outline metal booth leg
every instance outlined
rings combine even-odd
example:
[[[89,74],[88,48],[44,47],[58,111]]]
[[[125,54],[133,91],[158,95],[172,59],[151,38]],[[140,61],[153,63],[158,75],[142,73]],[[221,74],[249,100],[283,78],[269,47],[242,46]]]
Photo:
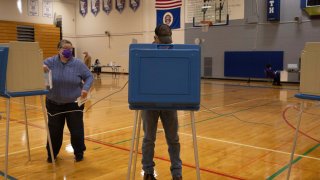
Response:
[[[29,138],[28,127],[27,112],[26,102],[26,98],[24,97],[23,96],[24,111],[25,126],[26,136],[27,142],[28,156],[28,160],[31,161],[30,148]]]
[[[9,146],[8,148],[9,144],[9,131],[10,115],[10,98],[7,98],[6,103],[6,137],[5,154],[5,165],[4,176],[5,180],[7,179],[8,175],[8,152]]]
[[[297,122],[297,125],[294,137],[294,140],[291,154],[290,159],[289,166],[288,164],[288,169],[287,180],[291,179],[290,178],[291,171],[293,160],[293,159],[295,152],[297,140],[299,132],[300,125],[303,111],[304,106],[304,102],[303,101],[300,105],[300,110]]]
[[[136,109],[135,114],[134,123],[132,135],[131,147],[130,148],[130,153],[128,165],[127,176],[126,180],[130,180],[131,170],[133,153],[134,149],[134,141],[136,137],[135,138],[136,134],[136,131],[138,116],[139,111],[137,110]]]
[[[42,109],[44,117],[47,134],[47,137],[49,145],[50,152],[53,168],[54,173],[55,171],[55,162],[53,152],[52,143],[50,135],[50,130],[49,132],[48,124],[47,113],[45,108],[43,95],[40,96],[41,100],[40,98],[41,101]]]
[[[133,167],[133,173],[132,178],[133,180],[135,179],[136,165],[137,158],[139,146],[140,132],[141,127],[142,111],[140,111],[138,117],[138,128],[136,134],[136,142],[134,150],[135,152]]]
[[[194,155],[196,167],[197,179],[198,180],[200,180],[200,169],[199,164],[198,153],[197,140],[196,135],[195,120],[194,111],[192,111],[190,112],[191,118],[192,133],[193,139]]]

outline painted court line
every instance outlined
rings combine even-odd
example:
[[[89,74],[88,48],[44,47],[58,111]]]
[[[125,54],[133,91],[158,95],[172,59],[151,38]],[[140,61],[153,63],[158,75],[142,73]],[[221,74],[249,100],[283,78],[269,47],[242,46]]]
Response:
[[[99,135],[104,134],[110,133],[113,132],[120,131],[126,129],[134,127],[132,126],[129,126],[125,127],[112,130],[106,131],[99,133],[88,135],[84,137],[90,137]]]
[[[219,139],[212,138],[200,136],[197,135],[198,140],[199,139],[203,139],[212,141],[216,141],[218,142],[230,144],[240,146],[256,149],[267,151],[278,153],[282,154],[291,155],[291,153],[277,150],[270,149],[261,147],[255,146],[239,143],[228,141],[223,140]],[[316,160],[320,160],[320,158],[313,157],[304,155],[296,154],[294,154],[295,156],[307,158]],[[192,137],[192,134],[182,133],[178,133],[180,134]]]

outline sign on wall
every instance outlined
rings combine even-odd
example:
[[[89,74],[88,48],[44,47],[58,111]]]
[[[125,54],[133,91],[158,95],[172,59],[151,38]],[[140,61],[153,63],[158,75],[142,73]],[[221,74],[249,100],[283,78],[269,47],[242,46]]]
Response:
[[[39,16],[39,0],[28,0],[28,15],[31,16]]]
[[[280,0],[267,0],[267,20],[270,21],[280,21]]]
[[[49,18],[53,17],[53,4],[52,0],[43,0],[43,8],[42,15],[43,17],[47,17]]]

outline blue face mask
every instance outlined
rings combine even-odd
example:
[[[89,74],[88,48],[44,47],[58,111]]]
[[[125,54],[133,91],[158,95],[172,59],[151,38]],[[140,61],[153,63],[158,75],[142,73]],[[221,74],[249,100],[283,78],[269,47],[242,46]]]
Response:
[[[71,57],[72,57],[72,50],[68,49],[64,49],[62,53],[63,56],[68,59]]]

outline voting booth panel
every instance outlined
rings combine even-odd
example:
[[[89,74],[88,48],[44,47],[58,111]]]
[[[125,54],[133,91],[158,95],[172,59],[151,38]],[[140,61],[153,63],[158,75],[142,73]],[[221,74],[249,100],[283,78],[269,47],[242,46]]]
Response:
[[[320,67],[320,63],[319,59],[320,55],[320,42],[307,42],[302,52],[301,57],[300,86],[300,93],[304,94],[315,95],[319,96],[320,94],[320,70],[319,72]]]
[[[0,89],[0,95],[7,97],[12,97],[34,95],[39,95],[47,93],[45,82],[43,67],[43,54],[37,42],[11,42],[9,43],[0,45],[1,50],[0,55],[1,64]]]
[[[129,61],[129,94],[128,100],[130,109],[165,109],[188,110],[198,110],[200,102],[200,60],[201,56],[200,46],[196,45],[184,45],[152,44],[130,44]]]

